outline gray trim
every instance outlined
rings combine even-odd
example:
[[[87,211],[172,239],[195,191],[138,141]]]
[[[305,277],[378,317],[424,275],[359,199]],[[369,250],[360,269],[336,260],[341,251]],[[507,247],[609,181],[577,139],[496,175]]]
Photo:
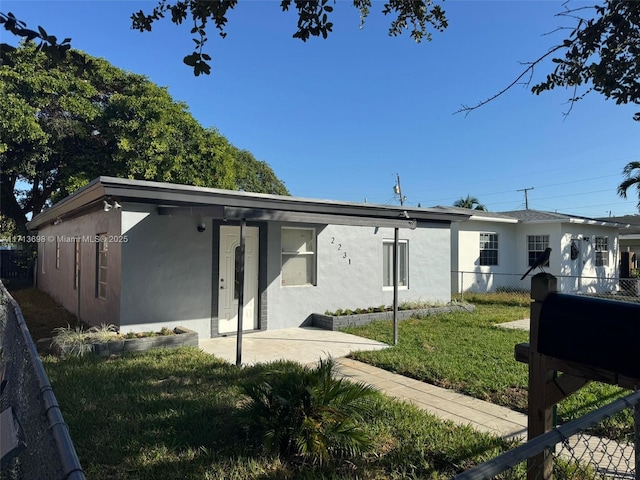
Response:
[[[193,213],[200,208],[214,206],[223,206],[228,214],[238,215],[245,209],[268,217],[252,217],[257,220],[269,220],[268,215],[291,214],[294,219],[294,212],[301,215],[312,214],[331,221],[356,221],[345,217],[355,217],[363,219],[375,219],[396,222],[400,221],[398,228],[412,228],[407,220],[448,223],[467,220],[471,215],[447,210],[333,201],[274,195],[242,192],[174,184],[123,179],[108,177],[99,177],[86,186],[35,217],[28,225],[29,229],[34,230],[44,224],[76,214],[84,208],[100,208],[102,199],[115,199],[120,203],[132,201],[158,205],[162,207],[189,207]],[[333,223],[324,221],[318,223]]]
[[[259,302],[258,329],[263,331],[268,329],[268,296],[267,292],[268,288],[268,263],[267,265],[268,251],[267,245],[268,239],[268,232],[269,224],[259,224],[259,245],[258,300]]]
[[[220,336],[219,331],[219,270],[220,230],[221,222],[214,220],[212,227],[212,265],[211,269],[212,273],[211,296],[211,338]]]

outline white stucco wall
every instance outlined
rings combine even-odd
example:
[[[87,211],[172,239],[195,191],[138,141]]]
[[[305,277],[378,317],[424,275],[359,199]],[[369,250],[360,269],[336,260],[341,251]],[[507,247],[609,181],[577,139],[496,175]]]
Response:
[[[122,214],[122,234],[127,236],[128,242],[122,245],[122,287],[120,309],[121,332],[158,330],[162,325],[170,328],[180,325],[198,331],[200,338],[209,338],[211,321],[212,255],[212,237],[214,233],[210,219],[207,223],[205,232],[197,232],[199,218],[187,216],[163,216],[156,213],[155,206],[128,204]]]
[[[601,293],[607,290],[612,290],[616,288],[617,280],[611,280],[618,276],[618,254],[619,248],[616,228],[612,228],[593,225],[577,224],[563,224],[562,249],[563,263],[562,274],[573,277],[563,280],[563,291],[568,292],[574,291],[579,292]],[[596,266],[595,237],[608,237],[608,265],[602,266]],[[574,260],[570,259],[572,239],[576,239],[580,252],[579,256]]]
[[[100,210],[76,218],[64,219],[57,225],[49,225],[41,227],[37,235],[46,241],[38,243],[38,265],[36,277],[38,287],[49,294],[66,309],[80,317],[83,321],[93,325],[110,324],[118,325],[119,319],[120,291],[120,267],[121,245],[118,241],[120,233],[120,213],[117,209],[106,212]],[[103,233],[114,240],[108,244],[107,265],[107,294],[106,299],[97,298],[96,283],[97,246],[95,235]],[[74,237],[80,238],[81,270],[80,290],[74,289],[75,255]],[[59,245],[60,259],[58,268],[56,268],[56,241]]]
[[[391,304],[393,300],[393,290],[383,288],[383,241],[394,239],[393,229],[385,228],[336,226],[292,225],[274,223],[268,227],[268,329],[299,326],[313,313],[323,313],[328,310],[364,308]],[[400,239],[409,241],[409,289],[399,290],[400,301],[425,301],[445,303],[450,300],[450,230],[448,225],[432,225],[414,230],[400,230]],[[281,263],[280,238],[282,226],[292,226],[300,228],[316,228],[317,240],[317,286],[281,286],[280,267]]]
[[[517,271],[516,245],[514,237],[517,224],[486,221],[469,221],[454,224],[453,231],[457,232],[458,242],[457,261],[452,261],[452,272],[474,272],[473,276],[457,273],[453,273],[451,277],[452,283],[452,292],[458,292],[462,289],[467,290],[476,290],[480,291],[493,290],[502,286],[511,286],[514,282],[513,274]],[[498,265],[488,266],[479,264],[480,248],[480,233],[498,233]]]
[[[549,267],[544,270],[562,279],[559,286],[562,292],[576,292],[601,291],[615,288],[615,282],[609,279],[616,277],[618,252],[617,229],[585,223],[536,222],[512,224],[471,220],[454,226],[454,235],[457,230],[458,239],[457,262],[452,259],[452,266],[458,266],[457,270],[466,273],[452,275],[452,291],[456,292],[460,289],[475,291],[485,291],[503,287],[529,289],[530,279],[520,280],[520,275],[528,269],[528,250],[527,237],[531,235],[549,235],[549,245],[552,249]],[[479,236],[481,232],[499,234],[499,264],[495,266],[478,266],[479,254]],[[596,236],[609,236],[609,266],[595,267],[594,240]],[[571,260],[571,239],[578,239],[581,250],[580,259]]]

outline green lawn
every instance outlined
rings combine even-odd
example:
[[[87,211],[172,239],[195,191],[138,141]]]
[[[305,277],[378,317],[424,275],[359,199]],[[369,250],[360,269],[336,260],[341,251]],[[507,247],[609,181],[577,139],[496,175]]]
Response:
[[[243,401],[239,385],[266,370],[264,365],[239,368],[192,348],[174,350],[158,350],[108,359],[44,357],[44,363],[61,407],[82,464],[90,479],[221,479],[346,478],[375,479],[428,478],[445,479],[508,448],[505,442],[463,427],[440,421],[428,414],[380,395],[376,398],[373,412],[365,419],[364,429],[374,437],[374,446],[369,454],[356,458],[339,460],[320,466],[295,460],[287,462],[262,453],[260,446],[248,434],[238,413],[238,405]]]
[[[456,312],[399,322],[399,345],[382,351],[353,353],[352,357],[361,361],[414,378],[446,388],[455,389],[472,396],[525,412],[527,404],[527,365],[515,361],[513,352],[516,344],[528,341],[528,332],[498,328],[495,324],[529,317],[529,308],[518,299],[511,301],[505,295],[491,298],[475,297],[476,308],[474,312]],[[617,387],[594,382],[558,405],[558,421],[565,422],[578,417],[629,392]],[[630,438],[633,434],[633,423],[630,412],[626,411],[603,423],[597,433],[614,438]],[[387,321],[374,323],[361,327],[344,329],[346,332],[388,343],[392,343],[392,323]]]

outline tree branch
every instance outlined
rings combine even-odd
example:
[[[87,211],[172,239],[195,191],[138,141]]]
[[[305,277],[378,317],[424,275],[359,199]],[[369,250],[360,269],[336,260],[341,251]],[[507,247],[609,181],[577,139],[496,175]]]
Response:
[[[520,83],[520,80],[528,74],[532,76],[535,66],[557,51],[563,48],[567,48],[572,44],[564,44],[555,46],[546,53],[534,61],[523,63],[528,66],[516,79],[500,91],[487,99],[478,103],[474,106],[468,106],[463,104],[461,108],[453,113],[456,114],[464,112],[466,117],[473,111],[489,103],[502,95],[516,85]],[[529,85],[531,81],[531,78],[524,84]]]

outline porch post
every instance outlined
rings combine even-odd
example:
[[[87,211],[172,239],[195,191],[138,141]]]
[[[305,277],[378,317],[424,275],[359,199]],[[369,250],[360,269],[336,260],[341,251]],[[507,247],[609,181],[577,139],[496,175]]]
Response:
[[[242,345],[243,323],[244,290],[245,254],[245,233],[246,221],[243,217],[240,221],[240,245],[239,243],[240,255],[239,264],[237,274],[236,284],[239,285],[238,298],[238,312],[237,316],[238,320],[237,333],[236,364],[238,367],[242,362]]]
[[[399,236],[399,228],[394,228],[394,238],[393,261],[393,325],[394,329],[393,336],[393,344],[397,346],[398,340],[398,264]]]

